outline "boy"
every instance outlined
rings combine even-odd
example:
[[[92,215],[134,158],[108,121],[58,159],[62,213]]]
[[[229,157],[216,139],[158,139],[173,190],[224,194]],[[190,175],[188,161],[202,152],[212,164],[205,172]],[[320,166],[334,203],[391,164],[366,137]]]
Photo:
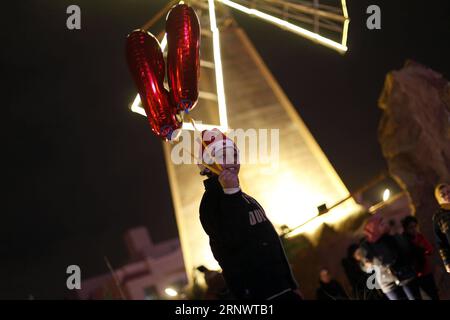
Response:
[[[209,177],[204,181],[205,191],[200,206],[200,219],[203,227],[210,239],[210,245],[214,256],[222,268],[224,277],[230,290],[237,299],[265,299],[302,300],[278,235],[259,203],[241,190],[238,176],[240,168],[238,150],[236,145],[217,129],[202,132],[203,145],[202,150],[202,161],[212,166],[214,162],[219,164],[218,169],[223,171],[218,174],[213,172],[202,164],[198,165],[201,170],[200,174]]]

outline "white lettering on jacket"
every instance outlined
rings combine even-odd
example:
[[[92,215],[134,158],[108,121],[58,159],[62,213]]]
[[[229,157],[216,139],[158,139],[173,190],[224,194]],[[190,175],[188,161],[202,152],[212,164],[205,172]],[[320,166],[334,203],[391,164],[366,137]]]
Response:
[[[264,209],[260,206],[258,202],[257,202],[252,198],[244,194],[243,195],[244,198],[247,202],[248,203],[258,207],[258,209],[250,211],[249,214],[249,222],[252,227],[258,223],[264,222],[268,220],[265,214],[265,213]]]

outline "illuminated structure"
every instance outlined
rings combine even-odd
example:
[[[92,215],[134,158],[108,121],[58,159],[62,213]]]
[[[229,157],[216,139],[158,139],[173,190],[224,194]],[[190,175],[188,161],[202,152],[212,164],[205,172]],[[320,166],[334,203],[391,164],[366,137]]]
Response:
[[[318,215],[318,206],[325,204],[329,207],[348,196],[348,191],[292,105],[245,34],[229,14],[229,7],[259,18],[344,54],[347,50],[347,31],[349,22],[345,1],[339,1],[341,8],[319,5],[317,1],[292,2],[277,0],[243,1],[213,0],[186,1],[195,8],[201,21],[202,31],[200,91],[199,103],[191,113],[192,117],[201,123],[199,129],[219,128],[225,132],[228,128],[257,129],[279,129],[279,165],[263,164],[250,164],[241,166],[240,180],[244,191],[253,196],[263,205],[267,214],[276,227],[286,226],[293,228]],[[195,165],[174,165],[170,156],[172,145],[164,143],[164,151],[183,254],[188,274],[192,273],[195,267],[203,265],[213,269],[218,267],[209,247],[208,238],[201,226],[199,219],[199,205],[204,188]],[[317,227],[324,222],[337,223],[358,208],[351,198],[338,207],[298,228],[290,236],[300,233],[312,235]],[[135,112],[143,113],[138,95],[130,108]],[[319,30],[334,36],[335,41],[320,34]],[[193,130],[191,123],[184,123],[183,129]],[[160,43],[165,47],[165,38]]]

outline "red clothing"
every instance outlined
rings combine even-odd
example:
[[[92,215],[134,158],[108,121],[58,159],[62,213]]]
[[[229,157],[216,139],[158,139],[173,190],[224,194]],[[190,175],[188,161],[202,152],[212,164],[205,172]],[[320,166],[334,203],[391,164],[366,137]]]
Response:
[[[426,239],[424,235],[418,232],[417,232],[415,237],[411,240],[413,244],[423,249],[424,250],[423,255],[424,255],[423,260],[423,264],[416,264],[416,268],[417,276],[419,277],[427,275],[431,273],[432,271],[430,263],[428,257],[429,256],[431,255],[433,251],[433,247],[430,242]]]
[[[373,215],[366,223],[364,229],[364,233],[368,242],[373,243],[377,242],[387,231],[382,229],[381,226],[383,219],[380,215]]]

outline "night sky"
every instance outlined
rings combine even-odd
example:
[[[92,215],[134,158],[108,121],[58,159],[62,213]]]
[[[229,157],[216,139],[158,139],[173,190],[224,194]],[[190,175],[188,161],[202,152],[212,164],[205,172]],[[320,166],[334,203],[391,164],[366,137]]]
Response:
[[[177,234],[161,143],[150,131],[146,120],[141,116],[130,112],[127,107],[134,97],[135,89],[127,69],[124,53],[125,36],[132,30],[142,25],[167,2],[160,0],[70,0],[23,0],[11,5],[2,4],[1,63],[3,109],[4,153],[3,179],[6,191],[1,212],[0,233],[0,298],[63,298],[65,294],[66,269],[69,264],[79,264],[84,278],[107,272],[102,256],[107,255],[115,267],[127,262],[127,255],[122,239],[123,232],[131,227],[143,225],[148,227],[155,242],[170,238]],[[429,66],[450,78],[450,22],[449,1],[384,1],[348,0],[350,18],[349,52],[344,56],[261,21],[233,12],[345,183],[352,191],[386,168],[377,139],[377,128],[381,113],[376,104],[387,72],[401,67],[406,59],[410,58]],[[66,7],[72,4],[80,5],[82,13],[82,30],[70,32],[66,27]],[[378,4],[382,10],[382,30],[370,31],[365,26],[367,16],[365,10],[369,4]]]

